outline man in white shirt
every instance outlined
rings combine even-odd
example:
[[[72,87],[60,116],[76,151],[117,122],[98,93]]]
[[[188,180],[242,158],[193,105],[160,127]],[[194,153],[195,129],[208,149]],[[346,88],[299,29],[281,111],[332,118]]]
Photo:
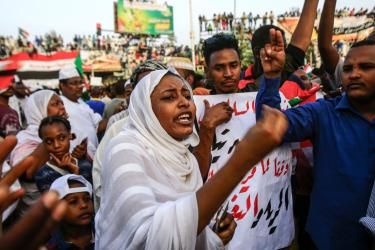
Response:
[[[71,142],[71,148],[76,148],[77,144],[81,146],[72,153],[77,153],[78,158],[86,157],[86,147],[88,156],[92,160],[98,145],[98,141],[97,134],[105,130],[107,122],[106,118],[102,120],[100,114],[95,114],[92,110],[81,98],[83,87],[83,79],[82,77],[76,68],[66,68],[59,71],[59,85],[62,95],[61,97],[64,103],[66,111],[67,111],[72,128],[72,132],[78,137]]]

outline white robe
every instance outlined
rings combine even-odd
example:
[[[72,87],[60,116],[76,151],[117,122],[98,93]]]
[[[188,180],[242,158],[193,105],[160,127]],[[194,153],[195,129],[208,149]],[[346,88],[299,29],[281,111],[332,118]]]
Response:
[[[107,128],[106,132],[98,146],[93,161],[93,167],[92,174],[93,182],[94,198],[94,202],[95,210],[96,212],[99,208],[101,193],[101,176],[103,161],[104,161],[105,149],[110,140],[122,131],[125,124],[126,124],[127,120],[127,115],[126,117],[117,121],[112,124],[112,126],[108,127]]]
[[[69,119],[72,128],[72,132],[78,137],[75,140],[71,141],[71,148],[74,149],[77,145],[81,143],[83,139],[88,138],[88,145],[87,149],[90,157],[93,158],[98,145],[97,130],[99,123],[102,119],[100,115],[96,113],[85,103],[80,99],[76,102],[73,102],[61,95],[61,99],[63,100],[66,111],[68,113]]]

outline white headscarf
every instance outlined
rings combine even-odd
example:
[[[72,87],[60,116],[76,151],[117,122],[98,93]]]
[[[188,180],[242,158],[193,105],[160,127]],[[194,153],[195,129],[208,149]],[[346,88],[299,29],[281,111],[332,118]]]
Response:
[[[53,95],[57,95],[54,91],[48,90],[41,90],[36,92],[29,96],[24,110],[27,123],[27,129],[20,131],[17,135],[17,140],[18,140],[16,148],[14,150],[15,154],[11,158],[12,164],[16,164],[26,156],[32,152],[35,148],[34,146],[41,142],[41,140],[38,135],[38,130],[40,123],[42,119],[48,116],[47,111],[48,104]],[[30,151],[25,145],[27,143],[31,143]],[[17,150],[21,148],[23,150]]]
[[[158,153],[156,156],[160,164],[167,172],[171,176],[176,177],[183,182],[191,187],[191,191],[196,191],[196,174],[194,170],[198,166],[195,166],[196,162],[193,155],[188,150],[188,145],[195,146],[199,144],[199,137],[194,127],[193,133],[189,137],[182,141],[178,141],[171,137],[162,127],[158,119],[155,115],[153,111],[150,97],[154,89],[160,82],[163,77],[168,73],[175,75],[181,79],[189,91],[193,95],[190,85],[184,81],[181,77],[168,70],[158,70],[150,73],[141,80],[133,91],[131,97],[128,109],[129,113],[129,119],[125,130],[134,135],[147,147]],[[192,179],[192,172],[194,176]]]

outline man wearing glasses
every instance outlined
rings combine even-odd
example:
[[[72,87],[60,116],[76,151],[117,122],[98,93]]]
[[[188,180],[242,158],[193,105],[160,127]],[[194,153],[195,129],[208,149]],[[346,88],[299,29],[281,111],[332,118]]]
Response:
[[[62,95],[61,97],[64,103],[65,108],[69,116],[69,120],[71,124],[73,133],[74,133],[79,137],[72,141],[72,148],[75,148],[76,158],[81,159],[86,156],[86,150],[89,159],[92,159],[95,153],[98,143],[97,133],[104,131],[106,127],[107,121],[106,119],[102,119],[100,115],[94,113],[86,103],[80,98],[83,90],[83,81],[82,77],[76,68],[66,68],[59,71],[59,85]]]

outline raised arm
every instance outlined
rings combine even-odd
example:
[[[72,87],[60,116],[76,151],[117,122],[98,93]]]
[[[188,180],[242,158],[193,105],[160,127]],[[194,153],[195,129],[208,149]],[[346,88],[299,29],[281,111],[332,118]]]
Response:
[[[226,102],[219,103],[210,107],[208,101],[204,99],[205,107],[205,113],[202,122],[200,126],[199,133],[200,142],[193,150],[193,154],[197,159],[203,180],[205,181],[207,177],[211,162],[211,150],[213,142],[216,127],[230,120],[232,116],[233,110]]]
[[[261,118],[262,106],[267,105],[277,108],[280,108],[280,101],[281,101],[278,88],[279,84],[281,71],[285,62],[285,54],[283,49],[283,40],[280,31],[276,31],[273,29],[270,30],[270,39],[271,43],[265,45],[265,48],[262,48],[260,52],[260,57],[264,74],[261,79],[261,84],[260,89],[257,95],[256,104],[256,111],[257,119]],[[317,102],[311,103],[295,108],[286,110],[284,113],[288,120],[288,129],[283,139],[284,142],[292,142],[304,140],[311,137],[314,133],[315,120],[317,119],[316,114],[320,114],[320,103]]]
[[[300,18],[296,28],[292,36],[290,44],[301,49],[302,51],[306,52],[309,46],[311,41],[311,37],[314,25],[315,19],[317,15],[317,8],[319,0],[305,0],[302,12],[300,16]]]
[[[331,74],[335,73],[336,66],[339,60],[339,55],[335,48],[333,47],[332,42],[333,31],[334,23],[334,16],[335,12],[336,0],[325,0],[319,25],[318,40],[318,45],[320,54],[326,71]]]
[[[284,44],[281,32],[274,29],[270,29],[270,39],[271,43],[265,45],[265,47],[260,50],[260,57],[263,70],[263,75],[260,80],[260,88],[257,95],[256,100],[256,116],[258,120],[261,117],[262,107],[264,105],[280,109],[280,105],[281,99],[279,93],[280,79],[281,73],[284,67],[285,61],[285,57]]]

